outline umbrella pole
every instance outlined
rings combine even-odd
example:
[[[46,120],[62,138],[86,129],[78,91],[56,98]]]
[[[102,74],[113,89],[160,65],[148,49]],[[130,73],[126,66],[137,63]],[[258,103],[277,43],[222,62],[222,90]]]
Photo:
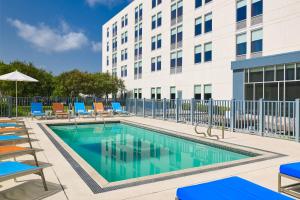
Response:
[[[18,102],[17,97],[17,80],[16,82],[16,120],[17,118],[17,112],[18,114],[17,105],[17,100]]]

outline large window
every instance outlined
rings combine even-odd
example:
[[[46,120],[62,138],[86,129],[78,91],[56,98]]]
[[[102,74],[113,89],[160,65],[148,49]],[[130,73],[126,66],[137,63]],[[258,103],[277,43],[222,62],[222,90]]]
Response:
[[[201,85],[195,85],[194,88],[194,99],[199,100],[201,100]]]
[[[201,45],[197,45],[196,47],[195,45],[194,60],[195,65],[196,64],[201,63],[201,56],[202,58],[201,54],[201,50],[202,46]]]
[[[212,13],[208,13],[210,14],[206,14],[205,17],[205,30],[204,28],[205,33],[213,31],[212,30]]]
[[[237,35],[236,42],[237,43],[236,46],[236,54],[237,56],[241,55],[245,55],[247,52],[247,42],[246,33],[241,34]]]
[[[236,21],[239,22],[245,20],[246,20],[247,16],[247,1],[245,0],[239,0],[237,3],[236,17]]]
[[[204,60],[205,62],[212,61],[212,44],[211,42],[209,43],[204,44]]]
[[[262,29],[257,29],[259,30],[252,31],[251,34],[251,53],[254,53],[263,51],[263,33]]]
[[[178,51],[176,52],[172,52],[170,58],[170,66],[171,74],[177,73],[181,73],[182,71],[182,66],[183,62],[182,55],[182,51]]]
[[[245,100],[257,100],[262,99],[275,101],[279,100],[280,101],[286,100],[287,101],[293,101],[298,98],[300,98],[300,76],[297,76],[299,64],[295,63],[289,63],[285,64],[268,66],[251,69],[245,69]],[[247,78],[249,75],[249,79]]]
[[[212,85],[204,85],[204,100],[208,100],[212,98]]]
[[[201,35],[202,33],[202,17],[197,17],[199,18],[195,19],[195,36]]]
[[[251,16],[254,17],[262,14],[263,12],[263,0],[252,0],[251,12]]]

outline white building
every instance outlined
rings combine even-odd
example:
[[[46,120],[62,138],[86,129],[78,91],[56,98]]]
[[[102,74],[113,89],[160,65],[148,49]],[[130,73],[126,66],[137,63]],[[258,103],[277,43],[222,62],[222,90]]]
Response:
[[[188,99],[192,98],[201,99],[258,99],[262,98],[273,100],[291,99],[300,98],[300,0],[294,0],[144,0],[135,0],[101,27],[103,34],[102,67],[103,72],[107,71],[124,79],[129,96],[140,98],[179,98]]]

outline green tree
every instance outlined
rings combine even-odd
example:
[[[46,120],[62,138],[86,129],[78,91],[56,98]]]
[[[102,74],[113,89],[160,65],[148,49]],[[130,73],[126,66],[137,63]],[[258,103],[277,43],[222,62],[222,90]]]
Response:
[[[5,62],[0,62],[0,75],[1,75],[12,72],[16,70],[27,75],[32,77],[38,80],[40,82],[34,83],[23,82],[19,84],[18,85],[18,96],[22,97],[33,96],[51,96],[54,89],[53,78],[53,77],[52,73],[48,72],[43,69],[36,68],[32,63],[28,63],[17,61],[15,61],[8,64],[3,63]],[[0,81],[0,89],[1,95],[11,96],[15,96],[15,84],[14,82],[6,81]]]

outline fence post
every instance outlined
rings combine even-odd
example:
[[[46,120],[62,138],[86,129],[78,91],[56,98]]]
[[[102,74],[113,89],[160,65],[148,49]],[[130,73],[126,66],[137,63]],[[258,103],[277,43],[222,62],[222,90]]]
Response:
[[[152,99],[152,118],[155,118],[155,101],[156,100]]]
[[[166,98],[164,98],[163,101],[163,120],[167,119],[166,118]]]
[[[12,97],[9,96],[8,99],[8,113],[9,117],[12,117]]]
[[[135,97],[134,101],[135,100],[134,104],[135,102],[135,115],[137,115],[137,99]]]
[[[145,98],[143,98],[143,103],[142,101],[143,105],[143,117],[145,117]]]
[[[195,104],[195,100],[193,97],[190,102],[190,112],[191,116],[190,117],[191,123],[193,126],[194,122],[194,116]]]
[[[296,99],[295,102],[296,106],[295,104],[295,110],[296,108],[295,113],[295,138],[296,142],[300,142],[300,99]]]
[[[259,132],[262,137],[264,134],[264,101],[265,100],[261,99],[259,101]]]
[[[230,119],[230,126],[231,132],[234,132],[235,126],[235,116],[236,112],[235,108],[236,104],[235,103],[235,99],[233,99],[231,100],[230,113],[230,117],[229,115]]]
[[[213,99],[209,99],[208,106],[208,122],[209,124],[207,125],[212,126],[212,122],[213,108]]]
[[[175,102],[176,100],[175,107],[176,105],[175,110],[175,117],[177,124],[179,121],[179,100],[177,97],[176,99]]]

